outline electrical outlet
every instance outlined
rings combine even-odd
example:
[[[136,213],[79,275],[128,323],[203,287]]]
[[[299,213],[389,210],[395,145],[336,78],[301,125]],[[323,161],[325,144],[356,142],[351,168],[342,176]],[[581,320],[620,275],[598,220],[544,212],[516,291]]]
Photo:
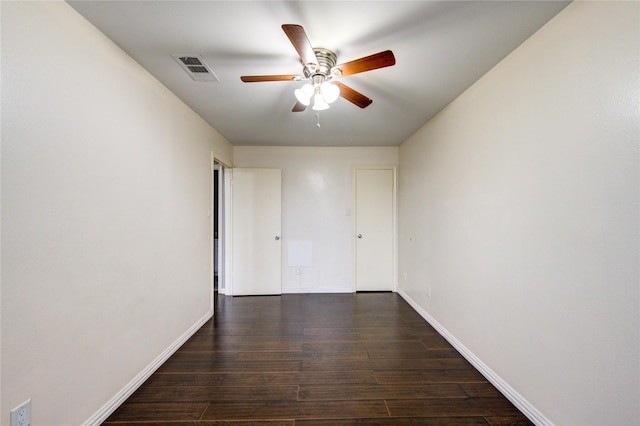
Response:
[[[429,285],[426,286],[427,293],[427,297],[430,298],[431,296],[431,286]]]
[[[10,426],[30,426],[31,422],[31,400],[29,399],[21,404],[15,408],[10,412]]]
[[[405,271],[402,275],[402,279],[405,280],[407,280],[407,274]]]

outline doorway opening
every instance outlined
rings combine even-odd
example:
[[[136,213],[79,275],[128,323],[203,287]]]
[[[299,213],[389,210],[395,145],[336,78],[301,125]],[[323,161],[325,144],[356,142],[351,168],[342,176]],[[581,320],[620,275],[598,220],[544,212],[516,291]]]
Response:
[[[213,248],[212,252],[213,260],[213,268],[212,275],[214,296],[219,292],[224,294],[225,286],[224,269],[225,261],[225,201],[225,169],[223,165],[214,159],[212,180],[213,192],[213,204],[212,208],[213,212],[212,226],[213,230]]]

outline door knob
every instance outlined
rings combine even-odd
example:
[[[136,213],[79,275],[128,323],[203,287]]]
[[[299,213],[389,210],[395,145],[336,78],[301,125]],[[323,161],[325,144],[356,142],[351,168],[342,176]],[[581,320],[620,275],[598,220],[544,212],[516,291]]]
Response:
[[[276,241],[280,240],[280,236],[276,235],[275,238]]]
[[[357,238],[361,239],[362,238],[362,234],[358,234],[357,237]]]

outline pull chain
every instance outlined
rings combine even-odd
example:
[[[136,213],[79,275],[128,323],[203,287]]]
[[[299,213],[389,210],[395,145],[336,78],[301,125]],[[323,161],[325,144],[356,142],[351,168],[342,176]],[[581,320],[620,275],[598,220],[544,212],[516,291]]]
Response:
[[[318,112],[316,112],[315,117],[316,115],[317,122],[316,126],[319,128],[321,127],[320,122],[320,113]]]

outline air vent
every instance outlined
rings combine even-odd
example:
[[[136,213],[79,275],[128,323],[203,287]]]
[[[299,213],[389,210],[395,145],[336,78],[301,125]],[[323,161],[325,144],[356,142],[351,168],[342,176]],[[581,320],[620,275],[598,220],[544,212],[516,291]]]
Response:
[[[188,54],[174,54],[173,57],[190,76],[195,81],[206,81],[219,82],[219,80],[210,68],[204,61],[202,57],[198,55]]]

